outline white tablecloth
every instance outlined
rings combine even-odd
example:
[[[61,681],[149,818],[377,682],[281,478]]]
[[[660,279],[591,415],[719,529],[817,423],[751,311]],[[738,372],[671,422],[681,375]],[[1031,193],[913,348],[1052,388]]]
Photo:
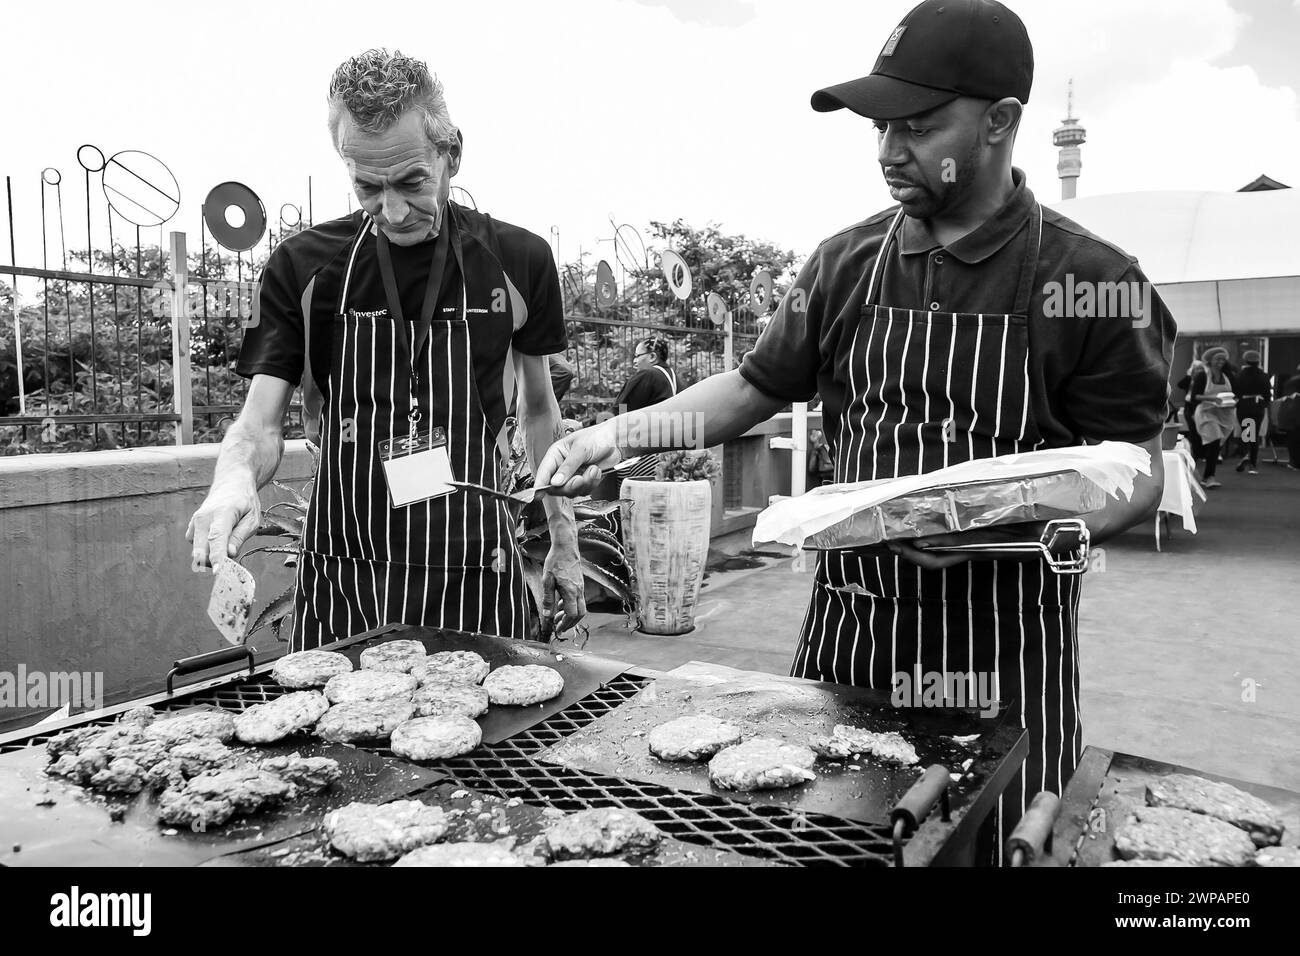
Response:
[[[1185,529],[1193,533],[1197,531],[1194,513],[1198,500],[1202,503],[1207,498],[1196,476],[1195,463],[1184,439],[1180,437],[1174,451],[1163,451],[1164,471],[1164,485],[1159,512],[1179,515]]]

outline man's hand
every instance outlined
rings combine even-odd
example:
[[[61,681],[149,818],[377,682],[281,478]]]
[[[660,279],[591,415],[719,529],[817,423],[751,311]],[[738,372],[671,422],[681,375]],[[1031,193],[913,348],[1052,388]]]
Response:
[[[887,542],[888,550],[927,570],[940,570],[974,559],[1023,560],[1040,558],[1040,552],[990,551],[952,552],[929,552],[931,548],[958,546],[987,543],[1036,541],[1040,539],[1044,525],[1040,521],[1018,524],[995,526],[990,528]]]
[[[541,625],[539,639],[545,641],[551,639],[557,611],[562,610],[564,618],[562,630],[566,630],[579,623],[586,614],[585,593],[585,580],[581,565],[576,536],[562,535],[554,538],[544,564],[543,577],[543,599],[541,611]]]
[[[601,471],[619,463],[622,457],[614,439],[614,434],[607,423],[578,431],[557,441],[549,448],[537,470],[534,484],[538,487],[551,487],[554,493],[572,497],[591,493],[601,480]]]
[[[186,539],[192,543],[192,570],[197,572],[213,567],[224,559],[236,557],[244,543],[256,530],[261,522],[260,501],[255,484],[250,476],[247,484],[232,482],[213,487],[203,503],[190,519],[186,534]]]

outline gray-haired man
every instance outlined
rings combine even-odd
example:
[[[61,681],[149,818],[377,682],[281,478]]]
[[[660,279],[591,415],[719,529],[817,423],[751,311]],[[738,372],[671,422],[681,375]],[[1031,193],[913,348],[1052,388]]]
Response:
[[[448,201],[449,183],[462,162],[462,136],[449,117],[441,86],[421,61],[374,49],[341,64],[330,83],[328,126],[362,209],[289,238],[275,248],[262,277],[255,319],[244,340],[236,371],[252,380],[245,406],[224,439],[211,490],[188,527],[196,571],[234,555],[259,522],[258,489],[275,475],[283,449],[281,426],[294,388],[301,381],[308,436],[321,444],[321,460],[304,534],[291,647],[310,648],[390,623],[411,623],[516,637],[529,635],[529,603],[510,516],[499,501],[455,490],[450,479],[495,487],[505,440],[503,422],[516,392],[531,461],[538,462],[558,433],[559,411],[552,392],[546,356],[564,350],[566,341],[557,276],[548,243],[536,235]],[[566,500],[547,498],[552,544],[545,573],[542,628],[548,631],[558,595],[569,626],[586,614],[572,511]]]

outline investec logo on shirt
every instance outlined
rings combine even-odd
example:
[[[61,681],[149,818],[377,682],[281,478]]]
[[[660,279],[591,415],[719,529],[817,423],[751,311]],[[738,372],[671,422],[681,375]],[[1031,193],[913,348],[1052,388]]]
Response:
[[[68,893],[56,893],[51,898],[50,925],[56,927],[72,928],[85,927],[129,927],[135,936],[148,936],[151,931],[151,893],[84,893],[74,884]]]

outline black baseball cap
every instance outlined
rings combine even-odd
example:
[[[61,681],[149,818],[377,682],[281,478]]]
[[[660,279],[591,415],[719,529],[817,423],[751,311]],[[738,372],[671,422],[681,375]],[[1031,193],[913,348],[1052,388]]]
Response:
[[[1033,78],[1033,53],[1028,34],[1019,16],[997,0],[925,0],[909,12],[887,40],[870,75],[816,91],[810,101],[816,111],[827,112],[845,108],[873,120],[899,119],[928,111],[962,96],[993,100],[1014,97],[1027,104]]]

